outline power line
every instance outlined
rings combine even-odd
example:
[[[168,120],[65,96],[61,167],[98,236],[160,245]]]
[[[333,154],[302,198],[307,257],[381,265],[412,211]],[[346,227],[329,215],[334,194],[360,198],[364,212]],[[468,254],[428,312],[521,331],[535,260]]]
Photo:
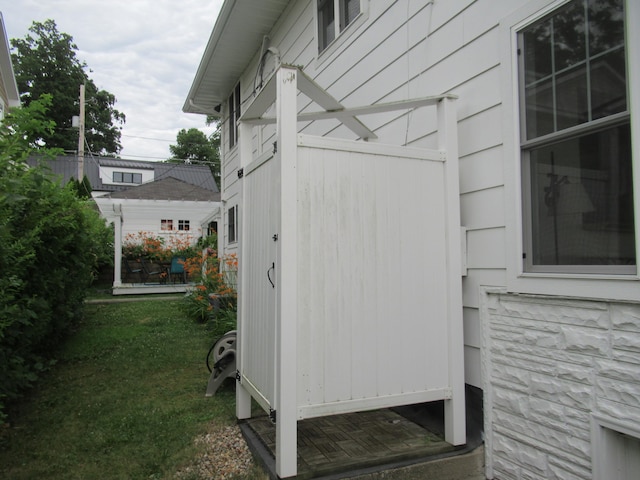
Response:
[[[122,137],[134,138],[139,139],[151,140],[155,141],[168,142],[173,142],[176,140],[174,139],[170,140],[164,139],[155,138],[139,136],[121,134]]]

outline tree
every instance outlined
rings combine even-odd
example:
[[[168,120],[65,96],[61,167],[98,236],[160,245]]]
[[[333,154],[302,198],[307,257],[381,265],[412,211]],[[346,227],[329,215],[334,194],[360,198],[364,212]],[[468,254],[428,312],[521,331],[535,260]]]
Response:
[[[23,105],[27,106],[44,94],[52,95],[53,106],[49,111],[49,118],[55,122],[56,128],[51,132],[34,139],[39,145],[51,148],[60,148],[67,151],[76,151],[78,146],[78,131],[72,127],[72,117],[79,114],[79,90],[81,84],[85,84],[85,136],[90,152],[100,155],[117,155],[122,148],[120,141],[121,127],[125,121],[125,115],[114,108],[116,101],[115,95],[99,89],[86,73],[87,65],[79,60],[76,55],[78,48],[70,35],[58,32],[55,21],[49,19],[43,23],[37,22],[33,23],[24,39],[12,39],[11,44],[15,51],[11,54],[17,83]]]
[[[192,163],[209,165],[217,185],[220,186],[220,160],[219,156],[220,138],[220,131],[218,127],[209,138],[201,131],[195,128],[191,128],[188,130],[182,129],[177,133],[176,145],[170,145],[169,147],[172,157],[167,161],[175,163]]]

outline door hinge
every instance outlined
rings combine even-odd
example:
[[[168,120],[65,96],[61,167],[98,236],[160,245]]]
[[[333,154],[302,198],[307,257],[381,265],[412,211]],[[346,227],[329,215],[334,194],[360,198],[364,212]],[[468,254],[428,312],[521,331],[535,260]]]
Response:
[[[277,420],[277,413],[275,409],[270,408],[269,414],[269,418],[272,423],[275,424]]]
[[[277,141],[274,141],[273,144],[273,154],[276,154],[277,152]]]
[[[278,234],[274,234],[272,237],[272,238],[274,242],[278,241]]]
[[[244,173],[244,169],[242,168],[240,168],[239,170],[238,168],[237,175],[239,179],[243,178]]]
[[[239,370],[236,370],[236,374],[235,375],[236,381],[240,382],[241,384],[242,380],[241,375]]]

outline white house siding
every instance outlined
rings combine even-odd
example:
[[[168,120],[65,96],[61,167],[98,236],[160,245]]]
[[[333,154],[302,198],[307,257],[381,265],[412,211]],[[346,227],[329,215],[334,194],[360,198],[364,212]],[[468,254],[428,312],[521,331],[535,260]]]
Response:
[[[172,235],[182,233],[192,235],[194,243],[203,233],[200,227],[202,220],[211,214],[212,204],[207,202],[125,199],[112,199],[108,197],[97,197],[95,200],[104,216],[112,214],[114,204],[120,204],[122,215],[122,239],[125,240],[128,234],[135,235],[140,232],[151,232],[167,239]],[[173,219],[174,230],[170,232],[161,230],[161,219]],[[188,220],[190,224],[190,231],[178,231],[178,220]]]
[[[447,93],[460,95],[458,103],[461,201],[462,224],[467,227],[468,275],[463,281],[464,298],[465,346],[467,383],[480,387],[482,383],[479,367],[480,342],[478,285],[506,285],[505,234],[503,157],[501,124],[500,55],[498,19],[521,3],[510,0],[475,1],[467,0],[430,2],[426,1],[369,2],[361,20],[349,27],[328,50],[318,57],[314,14],[315,0],[302,0],[291,3],[271,33],[271,45],[278,48],[284,63],[299,65],[322,87],[347,107]],[[361,117],[362,121],[377,134],[379,142],[435,148],[436,117],[427,108],[406,114],[390,113]],[[238,187],[236,171],[239,165],[235,147],[229,150],[226,122],[223,137],[225,149],[223,200],[227,201],[226,208],[235,203]],[[354,138],[352,133],[337,122],[328,120],[299,125],[300,131],[307,134]],[[272,148],[274,128],[254,129],[254,149],[260,152]],[[258,54],[241,79],[242,101],[246,102],[252,95]],[[307,112],[319,109],[300,94],[299,109]],[[272,68],[272,59],[267,59],[266,73]]]
[[[607,427],[610,432],[628,433],[631,438],[640,436],[640,304],[583,300],[572,298],[515,295],[496,290],[488,290],[482,293],[481,317],[486,321],[484,340],[485,405],[491,405],[491,409],[485,409],[485,427],[488,456],[488,478],[546,479],[637,478],[637,471],[630,477],[601,470],[599,475],[592,473],[593,463],[607,465],[611,460],[605,446],[595,441],[601,428]]]
[[[322,55],[318,55],[315,34],[315,0],[292,1],[271,33],[271,45],[278,48],[284,63],[302,66],[306,74],[347,107],[447,93],[457,94],[460,166],[461,222],[467,230],[467,275],[462,279],[464,312],[465,368],[466,382],[485,389],[488,474],[497,478],[599,478],[592,474],[592,459],[597,465],[599,452],[596,416],[613,429],[637,438],[640,416],[640,304],[615,302],[611,299],[640,299],[637,282],[611,279],[517,278],[519,215],[517,206],[520,180],[515,172],[519,159],[511,95],[514,53],[509,44],[509,28],[541,9],[560,2],[552,0],[400,0],[393,2],[368,1],[363,18],[352,25]],[[425,109],[401,115],[392,112],[360,118],[377,134],[379,142],[435,148],[436,119]],[[352,138],[354,134],[333,120],[298,125],[302,133]],[[225,160],[225,199],[237,196],[238,157],[232,155]],[[255,128],[254,149],[259,152],[273,147],[274,127]],[[243,103],[251,100],[258,53],[241,78]],[[300,95],[299,110],[310,111],[319,109]],[[529,292],[539,297],[508,294],[506,287],[512,292]],[[638,26],[638,7],[628,24]],[[639,75],[638,63],[630,66],[630,76]],[[632,95],[632,109],[639,104]],[[637,58],[631,46],[629,58]],[[629,0],[628,9],[637,2]]]
[[[481,330],[479,309],[480,286],[507,286],[507,254],[512,250],[513,237],[507,231],[509,212],[514,203],[513,190],[505,189],[505,182],[519,181],[504,175],[518,159],[505,148],[505,122],[514,123],[517,119],[505,115],[505,71],[512,67],[503,63],[505,19],[524,6],[552,4],[551,0],[473,0],[369,2],[362,19],[351,26],[322,54],[318,55],[313,0],[299,0],[290,4],[270,34],[271,45],[278,48],[284,63],[299,65],[320,85],[347,107],[446,93],[457,94],[460,164],[461,222],[467,229],[467,275],[463,279],[466,381],[471,385],[483,387],[480,363]],[[435,148],[436,118],[424,109],[405,114],[389,113],[362,117],[363,122],[376,133],[380,142]],[[236,171],[239,166],[236,148],[228,150],[227,122],[222,136],[225,147],[223,199],[227,208],[236,203],[239,186]],[[353,134],[337,122],[328,120],[299,125],[300,132],[310,134],[353,138]],[[275,129],[271,126],[254,130],[254,149],[260,152],[272,148]],[[251,100],[259,52],[241,78],[243,103]],[[319,109],[301,94],[298,108],[304,112]],[[267,74],[272,67],[273,58],[269,58],[265,70]]]
[[[228,213],[229,209],[239,204],[239,185],[237,173],[238,165],[239,161],[237,144],[231,149],[229,149],[228,142],[228,132],[225,125],[223,131],[226,135],[223,141],[225,155],[223,155],[221,173],[221,180],[222,185],[221,189],[222,195],[221,197],[223,226],[218,233],[222,237],[218,240],[226,254],[235,254],[237,251],[237,242],[229,242],[228,233]],[[239,221],[236,217],[236,225]]]

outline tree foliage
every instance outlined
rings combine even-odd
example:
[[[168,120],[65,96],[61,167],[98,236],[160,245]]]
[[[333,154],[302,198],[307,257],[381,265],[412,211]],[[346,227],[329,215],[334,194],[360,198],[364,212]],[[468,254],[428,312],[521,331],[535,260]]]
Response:
[[[47,116],[52,97],[45,95],[42,99],[32,100],[28,107],[13,109],[0,124],[0,273],[0,395],[0,425],[5,415],[5,403],[17,400],[50,365],[52,349],[80,316],[87,291],[100,260],[112,254],[112,234],[90,202],[79,199],[74,188],[61,186],[44,168],[27,166],[26,158],[39,146],[31,139],[44,137],[53,131],[53,121]],[[56,154],[55,150],[39,149],[39,153]]]
[[[210,167],[217,185],[220,186],[220,159],[219,155],[220,141],[220,131],[218,127],[211,136],[207,137],[201,130],[194,128],[188,130],[182,129],[177,134],[176,144],[169,146],[172,157],[167,161],[177,163],[187,163],[204,164]]]
[[[49,19],[42,23],[34,21],[24,39],[12,39],[11,44],[14,49],[12,57],[17,83],[23,105],[28,106],[44,94],[51,94],[53,103],[48,115],[55,123],[55,129],[37,135],[32,141],[50,148],[55,147],[68,151],[76,151],[78,146],[78,130],[72,127],[72,117],[79,114],[79,90],[81,84],[85,84],[85,138],[91,152],[100,155],[114,155],[119,153],[122,148],[120,141],[121,128],[125,121],[125,115],[114,108],[116,99],[114,95],[104,90],[100,90],[86,73],[87,65],[79,60],[76,54],[78,48],[70,35],[58,31],[55,21]]]

